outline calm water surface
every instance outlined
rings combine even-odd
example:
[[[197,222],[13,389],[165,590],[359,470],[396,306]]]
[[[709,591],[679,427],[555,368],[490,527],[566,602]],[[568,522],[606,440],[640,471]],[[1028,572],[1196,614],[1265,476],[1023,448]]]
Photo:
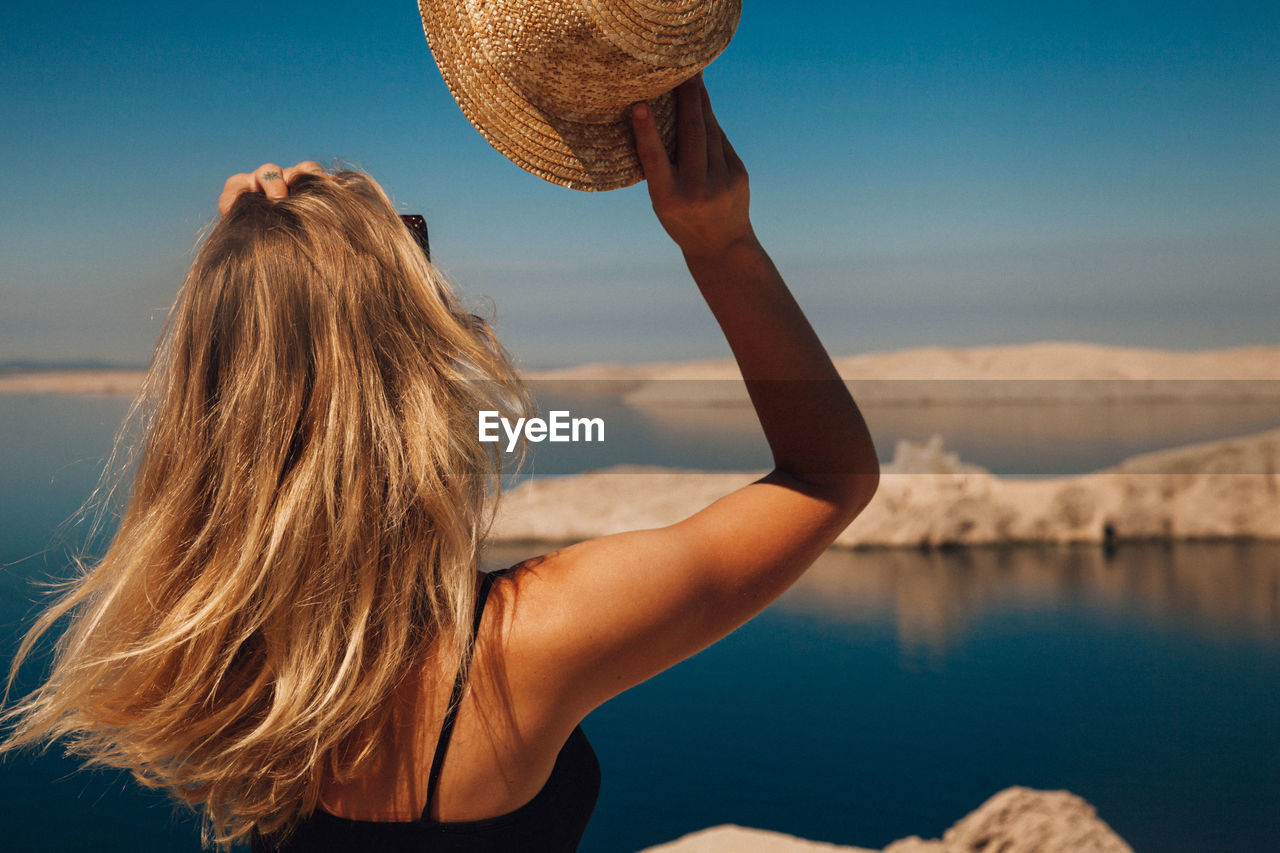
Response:
[[[604,765],[604,785],[583,853],[636,850],[709,825],[731,822],[835,842],[877,847],[907,835],[935,836],[996,791],[1013,784],[1079,792],[1139,851],[1244,851],[1276,849],[1280,823],[1280,547],[1272,545],[1184,544],[1125,546],[1108,555],[1096,548],[984,549],[947,552],[830,552],[773,607],[721,643],[605,705],[583,723]],[[36,600],[29,581],[65,572],[64,552],[50,541],[54,530],[89,492],[126,402],[114,399],[0,396],[0,657],[7,660]],[[198,849],[195,821],[118,775],[82,773],[56,753],[9,758],[0,768],[0,848],[8,850],[192,851]],[[625,460],[691,465],[671,456],[711,443],[711,431],[660,430],[651,423],[618,421],[645,439],[623,449],[639,458],[537,459],[535,470],[555,473]],[[494,567],[530,556],[526,549],[496,548],[487,558]],[[1049,469],[1076,467],[1071,454],[1041,453]],[[722,447],[713,462],[749,450]],[[722,467],[761,467],[757,456]]]
[[[1280,387],[1275,383],[1243,383],[1259,393],[1259,399],[1222,400],[1211,403],[1171,399],[1119,402],[1106,398],[1129,393],[1128,382],[1079,383],[1082,398],[1073,401],[1033,400],[1020,402],[917,405],[870,403],[861,407],[883,462],[891,460],[898,441],[924,442],[936,435],[944,438],[946,449],[958,453],[960,458],[1003,476],[1056,476],[1089,472],[1116,464],[1133,455],[1280,427]],[[557,475],[616,464],[642,464],[701,469],[753,470],[767,468],[768,449],[751,408],[709,404],[628,406],[614,396],[592,396],[582,391],[592,384],[547,380],[535,384],[542,412],[565,410],[577,417],[599,417],[607,424],[604,444],[538,444],[534,468],[536,474]],[[680,393],[696,401],[701,390],[712,400],[725,391],[723,383],[670,380]],[[1034,383],[980,383],[999,394],[1002,384],[1020,384],[1019,393],[1046,393]],[[1184,383],[1168,382],[1154,388],[1161,393],[1176,394]],[[607,392],[626,388],[625,383],[598,383]]]

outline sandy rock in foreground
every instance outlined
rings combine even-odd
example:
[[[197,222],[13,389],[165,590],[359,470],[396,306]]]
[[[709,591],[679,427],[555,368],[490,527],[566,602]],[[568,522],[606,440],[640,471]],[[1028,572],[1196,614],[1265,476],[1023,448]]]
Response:
[[[875,501],[835,540],[838,547],[864,547],[982,545],[1009,543],[1091,543],[1152,539],[1280,539],[1280,429],[1267,432],[1134,457],[1116,467],[1080,476],[1042,479],[1002,479],[960,460],[936,439],[923,445],[900,442],[894,461],[884,469]],[[637,467],[619,467],[568,477],[528,482],[507,493],[492,533],[495,541],[568,542],[625,531],[665,526],[686,518],[729,492],[759,478],[760,473],[716,473]]]
[[[914,836],[895,842],[884,848],[883,853],[1079,853],[1133,853],[1132,848],[1098,817],[1094,808],[1083,799],[1067,791],[1038,791],[1022,787],[1013,787],[998,793],[952,827],[938,840],[925,840]],[[645,849],[642,853],[809,853],[838,850],[844,853],[875,853],[866,849],[804,840],[779,833],[725,825],[696,832],[669,843]]]
[[[731,825],[721,825],[692,833],[672,842],[644,849],[641,853],[749,853],[877,853],[873,850],[811,841],[780,833]]]
[[[995,851],[1002,853],[1133,853],[1132,848],[1098,817],[1094,808],[1083,799],[1067,791],[1038,791],[1021,787],[1012,787],[998,793],[947,831],[941,840],[925,841],[914,837],[895,842],[884,849],[884,853],[975,853]]]

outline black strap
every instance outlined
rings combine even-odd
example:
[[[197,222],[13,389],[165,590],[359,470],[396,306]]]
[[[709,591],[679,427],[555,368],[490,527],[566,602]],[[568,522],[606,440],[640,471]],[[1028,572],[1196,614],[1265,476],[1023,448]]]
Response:
[[[485,604],[491,587],[496,577],[501,572],[491,572],[484,575],[476,600],[469,648],[463,664],[459,669],[454,683],[429,773],[426,803],[421,816],[421,821],[430,821],[429,814],[445,756],[449,744],[465,684],[466,666],[473,651]]]

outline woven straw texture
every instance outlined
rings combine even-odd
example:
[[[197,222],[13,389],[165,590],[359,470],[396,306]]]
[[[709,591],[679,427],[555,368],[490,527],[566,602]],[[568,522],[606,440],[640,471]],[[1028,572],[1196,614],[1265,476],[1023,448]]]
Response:
[[[670,90],[703,69],[728,45],[739,20],[741,0],[418,0],[425,34],[443,79],[465,115],[495,149],[522,168],[550,182],[578,190],[603,191],[632,185],[643,178],[630,125],[629,106],[641,99],[650,102],[668,153],[675,153],[675,104]]]

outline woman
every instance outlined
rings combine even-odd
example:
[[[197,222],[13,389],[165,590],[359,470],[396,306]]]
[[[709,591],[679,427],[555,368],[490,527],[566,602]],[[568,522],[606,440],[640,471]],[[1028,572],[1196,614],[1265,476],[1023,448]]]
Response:
[[[5,749],[63,737],[90,760],[123,768],[203,809],[207,840],[224,845],[248,839],[260,850],[573,850],[583,832],[599,787],[598,766],[578,723],[595,707],[725,636],[783,593],[871,499],[879,476],[874,450],[861,416],[821,345],[751,230],[746,170],[715,120],[699,76],[679,88],[678,160],[668,160],[647,104],[635,105],[632,120],[654,210],[679,249],[737,359],[773,455],[774,471],[676,525],[589,540],[486,577],[475,570],[500,466],[491,446],[477,441],[477,411],[519,409],[526,399],[514,372],[484,323],[463,311],[373,181],[352,172],[327,175],[312,163],[232,177],[219,203],[222,214],[186,280],[147,382],[157,400],[126,513],[109,550],[34,627],[17,659],[62,615],[73,614],[48,681],[8,713],[17,723]]]

